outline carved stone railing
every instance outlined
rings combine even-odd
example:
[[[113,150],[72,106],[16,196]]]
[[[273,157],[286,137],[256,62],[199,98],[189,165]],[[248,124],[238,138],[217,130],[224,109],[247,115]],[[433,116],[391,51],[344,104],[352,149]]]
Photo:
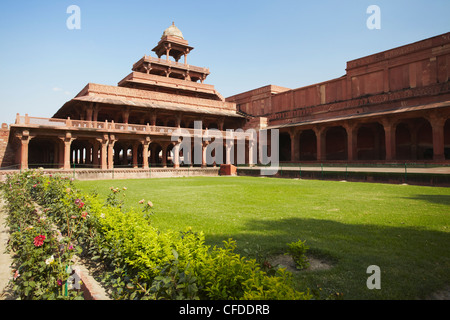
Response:
[[[207,68],[199,67],[187,64],[180,63],[178,62],[154,57],[145,55],[144,59],[145,61],[149,61],[151,63],[156,63],[173,67],[190,70],[202,73],[209,73],[209,69]]]
[[[90,131],[94,130],[121,133],[119,132],[128,133],[160,135],[172,135],[178,129],[182,129],[182,135],[187,134],[191,136],[199,135],[206,136],[211,135],[213,138],[212,129],[203,129],[184,128],[160,126],[153,126],[148,124],[144,125],[124,123],[115,123],[114,121],[108,122],[107,120],[103,122],[99,121],[73,120],[69,118],[65,119],[50,118],[30,117],[27,113],[24,117],[18,114],[16,116],[15,126],[20,126],[44,128],[52,129],[81,130],[85,129]],[[249,138],[249,132],[235,132],[234,130],[233,134],[235,138]],[[219,131],[224,139],[227,137],[227,131]]]

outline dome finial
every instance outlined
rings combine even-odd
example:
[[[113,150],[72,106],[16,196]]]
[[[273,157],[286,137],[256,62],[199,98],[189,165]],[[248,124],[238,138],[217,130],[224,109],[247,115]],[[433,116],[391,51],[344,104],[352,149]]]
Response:
[[[184,39],[182,34],[180,30],[175,26],[174,22],[172,22],[172,25],[167,28],[163,33],[162,38],[166,36],[170,36],[177,37],[181,39]]]

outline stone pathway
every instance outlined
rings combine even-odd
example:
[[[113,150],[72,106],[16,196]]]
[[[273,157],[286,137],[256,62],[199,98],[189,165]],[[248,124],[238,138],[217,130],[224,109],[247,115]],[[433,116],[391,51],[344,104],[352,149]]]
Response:
[[[8,239],[9,239],[9,228],[5,227],[6,217],[6,213],[4,209],[4,200],[0,197],[0,300],[4,300],[11,299],[8,289],[9,280],[12,278],[11,266],[12,260],[9,254],[5,252]]]

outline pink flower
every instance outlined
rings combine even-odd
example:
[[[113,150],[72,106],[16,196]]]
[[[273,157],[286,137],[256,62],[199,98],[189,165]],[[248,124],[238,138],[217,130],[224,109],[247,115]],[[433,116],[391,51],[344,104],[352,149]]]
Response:
[[[85,210],[81,215],[82,218],[85,219],[86,219],[86,218],[88,214]]]
[[[62,284],[62,282],[59,278],[57,281],[58,286],[61,286]]]
[[[20,275],[18,270],[16,270],[14,274],[13,279],[16,280]]]

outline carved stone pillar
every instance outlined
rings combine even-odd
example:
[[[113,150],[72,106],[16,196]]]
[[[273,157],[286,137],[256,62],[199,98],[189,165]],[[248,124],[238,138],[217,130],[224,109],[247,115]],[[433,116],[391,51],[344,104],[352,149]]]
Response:
[[[72,134],[69,132],[67,132],[64,137],[60,137],[64,144],[64,149],[63,168],[65,170],[70,170],[71,163],[71,144],[74,139],[73,137],[72,139]]]
[[[348,161],[353,161],[357,160],[357,135],[359,126],[355,123],[347,123],[343,125],[345,129],[347,134],[347,150],[348,154],[347,156]]]
[[[28,150],[29,142],[31,138],[28,130],[24,130],[21,134],[17,135],[21,143],[20,162],[20,167],[23,171],[28,169]]]
[[[396,159],[396,122],[392,119],[383,119],[381,122],[384,128],[385,134],[386,161],[391,161]]]
[[[227,141],[225,147],[226,149],[225,162],[227,164],[233,164],[234,160],[234,139],[230,139],[228,140]],[[250,149],[250,144],[249,147]],[[249,151],[250,153],[250,150]]]
[[[203,141],[202,148],[202,163],[201,167],[204,168],[208,167],[207,166],[206,159],[207,146],[209,145],[209,141]]]
[[[133,168],[138,168],[138,158],[137,156],[139,143],[138,142],[134,142],[132,146],[132,164]]]
[[[114,145],[117,140],[116,140],[114,135],[110,135],[110,137],[108,143],[108,152],[107,150],[108,156],[108,169],[113,169],[114,165],[114,156],[113,158],[114,152]]]
[[[174,145],[172,150],[173,154],[173,166],[175,169],[179,168],[180,164],[180,154],[179,156],[180,148],[180,141]]]
[[[104,170],[108,169],[108,145],[109,139],[107,134],[106,134],[101,138],[97,138],[96,140],[100,145],[101,146],[100,153],[100,167],[103,171]]]
[[[151,142],[151,141],[150,137],[146,137],[145,140],[141,141],[143,149],[143,169],[148,169],[149,167],[148,157],[149,157],[148,153],[148,149]]]
[[[445,159],[444,135],[444,128],[446,120],[446,117],[443,117],[436,114],[433,114],[428,118],[432,128],[433,144],[433,160],[438,161],[446,160]]]
[[[316,133],[317,149],[317,161],[321,161],[326,160],[326,128],[324,127],[316,127],[312,130]]]
[[[99,151],[99,144],[97,140],[95,140],[93,144],[92,151],[92,164],[94,168],[97,168],[99,164],[99,159],[98,155]]]

